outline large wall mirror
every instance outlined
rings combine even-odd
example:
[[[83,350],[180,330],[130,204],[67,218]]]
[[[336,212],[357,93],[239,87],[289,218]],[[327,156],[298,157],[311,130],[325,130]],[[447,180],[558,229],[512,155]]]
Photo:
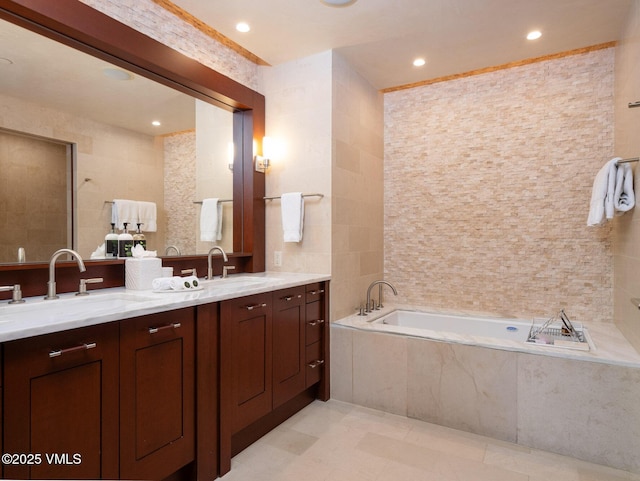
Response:
[[[264,128],[264,97],[208,69],[193,61],[78,2],[66,0],[65,13],[45,6],[23,8],[19,0],[0,10],[5,20],[0,20],[0,167],[2,172],[0,264],[19,262],[19,247],[23,248],[28,262],[45,262],[58,247],[73,247],[86,259],[100,255],[99,249],[111,225],[114,199],[153,202],[156,206],[156,225],[141,226],[149,247],[162,255],[169,246],[175,246],[182,255],[206,254],[213,245],[220,245],[225,251],[248,255],[260,250],[260,206],[257,200],[265,179],[255,179],[251,163],[254,141]],[[209,198],[219,199],[221,220],[214,240],[200,232],[202,201]],[[137,40],[128,48],[107,43],[124,42],[118,30]],[[260,270],[261,253],[257,253],[257,263],[247,270]],[[88,22],[100,22],[101,29],[92,29]],[[61,35],[50,32],[53,25]]]

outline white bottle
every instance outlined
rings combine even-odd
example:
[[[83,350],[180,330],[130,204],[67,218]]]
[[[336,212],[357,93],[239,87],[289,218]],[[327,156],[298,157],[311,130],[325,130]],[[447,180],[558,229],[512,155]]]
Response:
[[[123,232],[118,235],[118,257],[123,258],[128,257],[132,257],[133,237],[127,230],[127,223],[124,223],[124,228]]]
[[[111,230],[105,237],[105,258],[114,258],[118,257],[119,253],[119,237],[115,230],[115,224],[111,222]]]

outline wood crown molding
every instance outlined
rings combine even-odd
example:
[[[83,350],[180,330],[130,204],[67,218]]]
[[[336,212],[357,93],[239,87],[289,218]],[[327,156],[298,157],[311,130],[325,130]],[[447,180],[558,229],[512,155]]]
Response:
[[[614,47],[617,45],[617,41],[613,41],[596,45],[548,55],[506,63],[501,65],[474,70],[458,74],[454,74],[395,87],[391,87],[380,90],[381,94],[418,87],[453,80],[484,74],[545,61],[558,59],[570,56],[582,54]]]
[[[173,14],[185,22],[247,59],[258,65],[265,66],[269,66],[270,64],[219,32],[199,19],[175,4],[168,0],[151,0],[156,4]]]

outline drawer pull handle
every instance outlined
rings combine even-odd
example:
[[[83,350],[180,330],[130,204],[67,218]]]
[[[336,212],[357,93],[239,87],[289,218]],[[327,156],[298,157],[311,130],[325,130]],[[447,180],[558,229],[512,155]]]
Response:
[[[311,326],[315,326],[319,324],[323,324],[325,322],[324,319],[319,319],[317,320],[310,321],[307,323]]]
[[[313,369],[323,364],[324,362],[324,360],[318,359],[320,360],[316,360],[308,364],[309,367]]]
[[[265,303],[260,303],[253,305],[249,305],[245,306],[245,309],[249,311],[253,310],[257,308],[262,308],[267,306],[267,304]]]
[[[177,322],[175,323],[171,323],[163,326],[155,327],[149,327],[148,330],[149,334],[153,334],[166,329],[176,329],[181,327],[181,323]]]
[[[321,294],[325,292],[324,289],[319,289],[321,290],[315,290],[309,291],[310,296],[311,295],[314,295]]]
[[[296,296],[292,295],[288,295],[281,298],[281,300],[290,301],[296,298],[300,299],[302,296],[303,295],[299,294]]]
[[[50,358],[60,357],[64,354],[84,350],[89,350],[97,347],[97,344],[94,342],[90,343],[85,343],[78,346],[73,347],[64,349],[56,350],[50,352],[49,355]]]

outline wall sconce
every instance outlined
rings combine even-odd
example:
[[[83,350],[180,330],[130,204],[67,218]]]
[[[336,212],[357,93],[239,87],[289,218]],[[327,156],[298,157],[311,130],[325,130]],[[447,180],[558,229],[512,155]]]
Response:
[[[262,148],[263,156],[255,155],[254,159],[255,161],[255,171],[258,172],[265,173],[270,165],[270,160],[273,153],[273,143],[271,138],[265,136],[263,139]]]
[[[235,154],[235,147],[233,142],[229,142],[228,145],[228,166],[229,170],[233,171]]]

